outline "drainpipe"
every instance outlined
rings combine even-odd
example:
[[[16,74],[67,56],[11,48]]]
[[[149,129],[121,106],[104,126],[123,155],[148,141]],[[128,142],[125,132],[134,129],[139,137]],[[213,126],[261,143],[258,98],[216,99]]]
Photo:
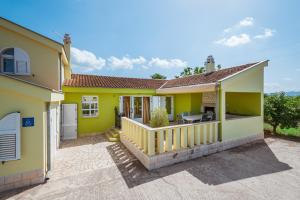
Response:
[[[218,141],[222,142],[222,99],[221,86],[221,82],[217,82],[215,86],[216,94],[217,102],[216,100],[216,105],[217,109],[216,109],[218,113],[216,113],[216,120],[220,121],[219,125],[218,126]]]

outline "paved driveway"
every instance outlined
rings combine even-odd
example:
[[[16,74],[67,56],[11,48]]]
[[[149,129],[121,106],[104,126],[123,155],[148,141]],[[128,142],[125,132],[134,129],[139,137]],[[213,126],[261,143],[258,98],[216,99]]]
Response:
[[[95,136],[64,143],[63,148],[58,151],[53,171],[49,175],[50,179],[44,184],[25,189],[12,191],[3,195],[4,198],[21,199],[85,199],[155,199],[159,200],[166,199],[258,199],[300,199],[300,143],[274,138],[268,138],[263,141],[204,157],[149,172],[127,151],[123,145],[106,141],[103,136]]]

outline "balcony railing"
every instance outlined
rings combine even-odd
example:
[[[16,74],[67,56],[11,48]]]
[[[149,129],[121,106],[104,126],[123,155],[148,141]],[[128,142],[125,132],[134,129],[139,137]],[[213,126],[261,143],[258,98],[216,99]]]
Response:
[[[135,144],[139,149],[150,156],[167,152],[183,149],[188,147],[192,148],[196,145],[205,144],[209,144],[214,143],[218,141],[218,127],[219,121],[213,121],[197,123],[189,124],[183,124],[163,127],[157,128],[152,128],[148,126],[128,118],[122,116],[122,133],[126,138],[128,140]]]

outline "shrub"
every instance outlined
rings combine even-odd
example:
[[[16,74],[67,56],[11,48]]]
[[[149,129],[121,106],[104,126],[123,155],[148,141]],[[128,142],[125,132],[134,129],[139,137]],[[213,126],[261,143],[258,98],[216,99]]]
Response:
[[[273,128],[273,133],[276,134],[277,127],[280,126],[281,129],[286,128],[293,128],[297,127],[297,125],[299,118],[300,114],[300,110],[297,104],[297,100],[295,98],[286,96],[285,93],[281,92],[282,93],[274,94],[269,96],[265,96],[264,109],[264,116],[265,122],[269,123]]]
[[[156,108],[151,114],[150,126],[154,128],[157,127],[159,127],[168,126],[169,124],[168,116],[167,112],[165,108]]]

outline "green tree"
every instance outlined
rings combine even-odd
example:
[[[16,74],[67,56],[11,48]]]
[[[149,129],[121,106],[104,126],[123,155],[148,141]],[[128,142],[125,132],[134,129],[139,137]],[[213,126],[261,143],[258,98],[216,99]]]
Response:
[[[149,77],[153,78],[151,79],[166,79],[166,76],[163,75],[158,73],[155,73]]]
[[[200,74],[204,72],[205,70],[205,68],[203,67],[195,67],[194,69],[194,73],[192,74]]]
[[[180,73],[180,77],[183,77],[188,76],[193,74],[193,68],[191,67],[186,67],[182,70],[184,71]]]
[[[279,125],[282,128],[286,128],[297,127],[298,119],[299,121],[300,112],[296,98],[286,96],[284,92],[279,93],[271,95],[265,95],[264,108],[264,115],[265,121],[271,125],[273,129],[273,133],[276,134],[276,130]]]

